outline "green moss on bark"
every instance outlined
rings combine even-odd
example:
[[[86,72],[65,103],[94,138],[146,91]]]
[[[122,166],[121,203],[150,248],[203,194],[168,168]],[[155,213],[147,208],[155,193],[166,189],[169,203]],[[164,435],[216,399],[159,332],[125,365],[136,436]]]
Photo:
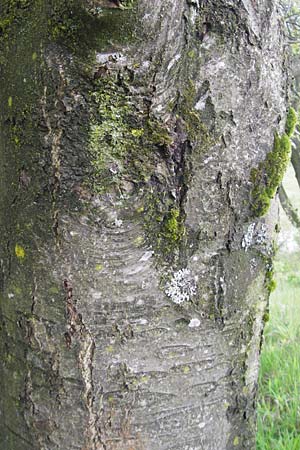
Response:
[[[172,208],[166,217],[162,231],[162,236],[164,237],[168,240],[176,243],[180,240],[184,233],[184,227],[181,221],[180,216],[180,210],[177,208]]]
[[[179,113],[186,125],[186,130],[189,138],[191,142],[196,142],[201,143],[202,147],[207,145],[212,144],[212,140],[210,136],[207,128],[202,121],[200,113],[195,109],[196,97],[196,89],[194,84],[191,80],[187,84],[187,86],[183,92],[182,97],[179,108]]]
[[[142,212],[145,232],[146,236],[146,241],[151,245],[154,250],[159,262],[166,261],[170,263],[174,261],[179,254],[179,250],[185,235],[184,217],[178,205],[175,204],[171,199],[162,203],[158,195],[149,193],[146,197],[145,208]]]
[[[273,151],[269,152],[265,160],[259,164],[258,168],[252,169],[251,172],[251,182],[253,183],[252,196],[252,202],[251,206],[253,215],[257,217],[264,216],[268,211],[270,206],[271,200],[276,193],[278,187],[282,181],[285,172],[289,163],[291,151],[291,143],[288,135],[284,134],[280,137],[275,133]]]
[[[253,184],[252,193],[251,191],[252,201],[251,208],[254,216],[259,217],[264,216],[268,211],[271,203],[271,199],[275,196],[277,189],[281,183],[289,162],[291,153],[291,139],[298,121],[298,116],[296,112],[293,108],[290,108],[286,117],[285,132],[281,137],[276,133],[274,139],[273,150],[267,154],[266,159],[260,163],[258,167],[251,170],[250,179]]]
[[[293,134],[298,121],[298,117],[297,112],[293,109],[295,108],[290,108],[287,115],[285,128],[285,132],[288,137],[291,137]]]
[[[274,269],[273,264],[272,257],[267,257],[263,256],[263,260],[265,264],[265,271],[266,269],[265,276],[265,287],[267,290],[270,295],[276,288],[277,284],[275,279],[274,278]],[[275,253],[275,249],[273,252],[273,257]]]
[[[271,268],[267,268],[267,270],[265,280],[265,284],[267,289],[269,293],[272,293],[276,288],[276,281],[274,278],[274,273],[273,266],[269,267]]]

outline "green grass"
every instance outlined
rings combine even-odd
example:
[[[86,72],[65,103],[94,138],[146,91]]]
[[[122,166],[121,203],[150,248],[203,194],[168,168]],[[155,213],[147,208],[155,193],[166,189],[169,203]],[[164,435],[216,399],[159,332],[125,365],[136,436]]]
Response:
[[[270,304],[270,321],[265,328],[265,339],[261,356],[261,365],[259,379],[258,423],[257,444],[257,450],[300,450],[300,256],[296,254],[282,255],[276,265],[277,290],[271,295]]]

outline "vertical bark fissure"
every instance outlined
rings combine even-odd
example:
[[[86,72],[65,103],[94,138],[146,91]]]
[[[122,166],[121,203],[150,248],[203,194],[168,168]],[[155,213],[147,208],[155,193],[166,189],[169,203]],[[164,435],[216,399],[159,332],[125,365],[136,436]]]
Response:
[[[93,375],[93,370],[95,346],[95,340],[91,333],[86,326],[83,321],[82,315],[78,312],[73,295],[73,288],[70,280],[64,280],[64,286],[66,293],[66,313],[68,320],[67,330],[65,334],[66,347],[71,348],[73,338],[79,340],[80,348],[78,355],[79,365],[81,370],[84,386],[83,395],[88,414],[88,418],[85,432],[86,438],[86,444],[83,450],[106,450],[106,446],[102,434],[99,417],[100,413],[95,411],[95,397]]]
[[[86,431],[87,439],[86,449],[96,450],[101,449],[106,450],[106,446],[103,441],[99,427],[99,418],[95,410],[94,402],[95,404],[93,377],[93,360],[95,347],[95,343],[90,333],[85,329],[82,346],[79,356],[80,366],[81,364],[82,375],[85,387],[83,393],[88,411],[89,415],[88,424]]]

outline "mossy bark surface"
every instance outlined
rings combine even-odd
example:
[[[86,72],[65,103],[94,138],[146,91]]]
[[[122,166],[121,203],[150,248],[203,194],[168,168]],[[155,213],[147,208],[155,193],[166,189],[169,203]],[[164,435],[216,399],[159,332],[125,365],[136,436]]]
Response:
[[[263,217],[253,217],[251,169],[259,167],[273,148],[275,132],[282,136],[285,127],[286,101],[285,58],[275,0],[265,0],[255,6],[253,2],[164,0],[115,1],[6,0],[0,7],[0,127],[0,247],[1,253],[0,440],[3,450],[229,450],[255,449],[255,402],[259,351],[271,280],[274,225],[272,211]]]

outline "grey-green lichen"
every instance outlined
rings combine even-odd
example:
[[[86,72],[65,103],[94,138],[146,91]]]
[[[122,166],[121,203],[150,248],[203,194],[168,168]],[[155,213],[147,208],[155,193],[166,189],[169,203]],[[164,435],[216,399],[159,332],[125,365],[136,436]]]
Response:
[[[195,280],[191,273],[189,269],[183,268],[173,273],[172,277],[166,284],[165,292],[168,297],[176,304],[181,304],[192,299],[197,293],[196,285]],[[200,324],[200,320],[194,319],[190,323],[189,327],[198,327]]]
[[[139,110],[132,97],[128,94],[126,82],[121,83],[110,77],[97,81],[95,88],[90,97],[95,103],[96,108],[91,121],[89,133],[89,141],[91,157],[91,161],[93,168],[93,187],[94,192],[102,193],[121,184],[121,180],[127,177],[132,183],[147,183],[154,172],[156,152],[169,145],[172,141],[168,129],[156,119]]]

